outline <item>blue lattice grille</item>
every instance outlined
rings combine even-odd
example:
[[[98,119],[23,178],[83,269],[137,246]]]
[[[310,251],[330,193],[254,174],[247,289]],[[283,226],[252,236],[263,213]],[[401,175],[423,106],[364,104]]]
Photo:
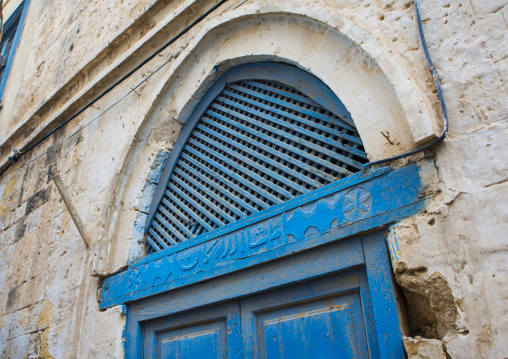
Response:
[[[264,81],[243,81],[228,84],[202,115],[185,145],[174,167],[166,189],[147,234],[149,253],[161,250],[218,228],[338,180],[360,170],[367,160],[360,138],[350,119],[338,117],[296,89],[276,82]]]

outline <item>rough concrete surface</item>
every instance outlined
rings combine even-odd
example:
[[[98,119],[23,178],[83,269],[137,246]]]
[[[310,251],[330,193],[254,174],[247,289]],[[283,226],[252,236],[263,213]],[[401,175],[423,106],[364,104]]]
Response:
[[[370,159],[380,159],[412,149],[434,138],[441,130],[441,112],[435,87],[419,41],[413,1],[374,0],[230,0],[128,79],[27,154],[0,177],[0,358],[123,358],[125,318],[123,307],[99,311],[97,294],[103,278],[144,255],[143,229],[163,159],[171,150],[192,109],[216,78],[234,65],[262,60],[274,60],[294,64],[316,75],[338,95],[352,114]],[[423,213],[390,226],[388,239],[395,277],[404,294],[408,316],[405,345],[409,358],[507,358],[508,354],[508,166],[506,151],[508,143],[508,0],[470,1],[421,0],[421,12],[429,49],[442,84],[450,120],[450,133],[444,142],[411,159],[419,163],[423,181],[432,197]],[[3,98],[0,114],[0,165],[5,164],[13,148],[24,149],[101,92],[214,4],[212,0],[180,1],[158,0],[32,1]],[[88,251],[51,177],[57,172],[92,244]]]
[[[408,359],[447,359],[445,352],[443,350],[443,346],[441,340],[431,339],[425,339],[421,337],[415,338],[403,337],[404,346],[408,356]]]

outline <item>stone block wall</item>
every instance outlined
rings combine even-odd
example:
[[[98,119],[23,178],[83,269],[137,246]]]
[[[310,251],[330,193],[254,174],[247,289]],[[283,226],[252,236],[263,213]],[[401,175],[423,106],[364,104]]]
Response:
[[[229,67],[254,60],[277,60],[298,65],[314,74],[339,94],[352,114],[372,160],[414,149],[420,129],[438,133],[441,114],[436,92],[418,36],[413,1],[371,0],[230,0],[115,89],[24,156],[0,177],[0,358],[122,358],[125,322],[124,307],[98,310],[98,294],[103,278],[143,255],[142,231],[161,162],[171,149],[189,112],[210,83]],[[507,0],[472,1],[420,0],[423,23],[430,52],[440,76],[450,118],[450,134],[443,143],[410,160],[419,162],[429,157],[438,174],[427,179],[434,196],[424,213],[389,227],[388,241],[395,277],[405,295],[408,311],[405,345],[411,358],[439,352],[452,358],[508,358],[508,204],[508,164],[506,153],[508,133],[508,4]],[[0,110],[0,166],[4,166],[14,147],[23,150],[90,101],[217,2],[210,0],[32,1]],[[92,244],[88,250],[53,180],[58,174]],[[378,85],[380,91],[367,91]]]

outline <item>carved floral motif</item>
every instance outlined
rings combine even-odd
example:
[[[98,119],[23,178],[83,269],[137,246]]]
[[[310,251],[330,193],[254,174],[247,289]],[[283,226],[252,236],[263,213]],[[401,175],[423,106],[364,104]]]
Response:
[[[127,278],[127,288],[130,289],[135,290],[139,285],[141,280],[140,279],[140,271],[136,268],[135,268],[131,270]]]
[[[362,218],[366,216],[370,210],[372,206],[372,200],[370,192],[367,189],[360,187],[349,190],[345,195],[343,202],[343,212],[345,217],[350,220],[357,220]]]

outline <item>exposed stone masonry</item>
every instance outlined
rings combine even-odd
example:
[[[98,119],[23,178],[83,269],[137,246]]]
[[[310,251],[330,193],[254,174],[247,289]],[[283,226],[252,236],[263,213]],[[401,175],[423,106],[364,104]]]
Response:
[[[211,82],[231,66],[255,60],[275,60],[296,64],[319,77],[343,100],[356,123],[371,160],[414,149],[416,140],[429,135],[440,120],[440,107],[418,37],[413,4],[411,0],[327,0],[305,1],[231,0],[129,79],[10,168],[0,180],[0,358],[123,358],[125,315],[122,306],[99,312],[97,294],[103,276],[113,273],[142,255],[144,223],[164,154],[171,150],[190,111]],[[508,131],[508,8],[506,0],[471,1],[421,0],[421,12],[430,52],[440,76],[450,118],[450,134],[442,144],[414,158],[424,171],[422,179],[434,196],[423,213],[391,226],[388,237],[395,277],[404,292],[409,321],[404,342],[409,357],[508,358],[508,206],[508,162],[506,158]],[[32,1],[6,89],[0,116],[0,163],[4,163],[14,147],[22,149],[42,131],[68,117],[215,3],[208,0],[186,1],[145,0],[67,1]],[[93,243],[88,252],[50,176],[57,169]],[[170,58],[170,62],[110,109],[113,104]],[[71,136],[78,129],[93,120],[86,128]]]

